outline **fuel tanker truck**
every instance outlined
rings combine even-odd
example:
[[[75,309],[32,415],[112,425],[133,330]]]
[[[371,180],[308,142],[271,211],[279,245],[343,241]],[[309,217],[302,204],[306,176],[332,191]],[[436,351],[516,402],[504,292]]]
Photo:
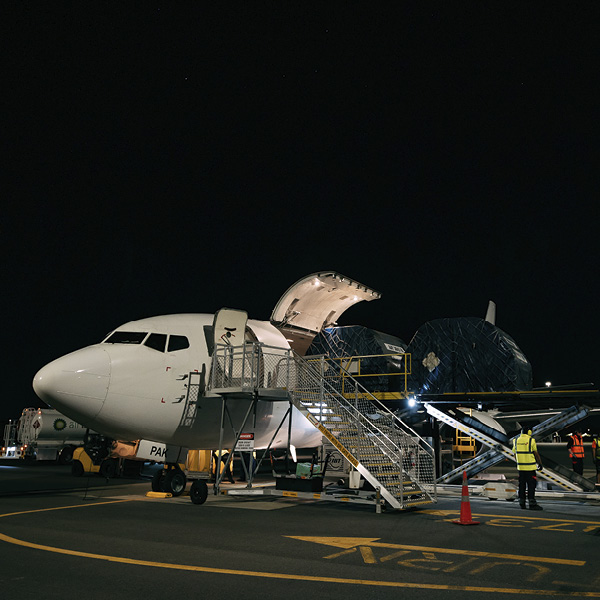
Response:
[[[56,460],[63,465],[72,462],[74,449],[83,444],[86,428],[53,409],[31,408],[25,408],[17,422],[6,426],[2,454],[7,457],[22,458],[32,458],[38,460]]]

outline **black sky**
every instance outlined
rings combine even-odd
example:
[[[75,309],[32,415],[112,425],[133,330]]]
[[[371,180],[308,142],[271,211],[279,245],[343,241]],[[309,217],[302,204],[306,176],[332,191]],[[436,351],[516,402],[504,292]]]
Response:
[[[490,298],[498,304],[497,325],[514,338],[533,365],[534,385],[600,381],[596,344],[598,333],[598,174],[599,20],[595,5],[580,3],[547,10],[543,4],[450,3],[443,6],[400,3],[389,9],[356,3],[257,3],[210,6],[206,3],[65,3],[18,3],[1,7],[12,34],[4,38],[3,171],[7,177],[2,214],[2,312],[6,325],[5,382],[0,419],[16,417],[23,406],[39,406],[30,384],[35,372],[50,360],[96,341],[121,323],[146,316],[182,312],[212,312],[224,306],[246,309],[252,318],[267,319],[280,296],[295,280],[318,270],[336,270],[380,291],[383,299],[349,309],[340,324],[359,324],[409,339],[427,320],[451,316],[483,316]]]

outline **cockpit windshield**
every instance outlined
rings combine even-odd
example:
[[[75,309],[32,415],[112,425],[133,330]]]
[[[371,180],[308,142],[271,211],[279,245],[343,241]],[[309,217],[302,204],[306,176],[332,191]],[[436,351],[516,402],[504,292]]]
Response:
[[[136,332],[118,331],[114,331],[108,338],[104,340],[104,343],[121,344],[141,344],[147,335],[147,332]]]

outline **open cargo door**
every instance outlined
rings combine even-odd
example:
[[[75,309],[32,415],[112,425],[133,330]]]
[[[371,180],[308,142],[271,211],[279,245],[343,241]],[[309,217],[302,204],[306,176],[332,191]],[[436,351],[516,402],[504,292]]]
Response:
[[[302,278],[287,290],[276,305],[271,317],[271,323],[285,335],[294,351],[301,355],[305,354],[313,339],[323,328],[337,324],[337,320],[349,307],[363,300],[368,301],[379,299],[381,294],[343,275],[333,272],[319,272]]]

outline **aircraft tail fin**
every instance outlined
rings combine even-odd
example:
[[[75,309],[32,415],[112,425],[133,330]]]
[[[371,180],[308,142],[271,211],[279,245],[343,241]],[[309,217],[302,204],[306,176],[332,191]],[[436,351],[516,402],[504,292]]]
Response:
[[[496,317],[496,305],[494,301],[490,300],[488,306],[486,314],[485,320],[493,325],[495,325]]]

